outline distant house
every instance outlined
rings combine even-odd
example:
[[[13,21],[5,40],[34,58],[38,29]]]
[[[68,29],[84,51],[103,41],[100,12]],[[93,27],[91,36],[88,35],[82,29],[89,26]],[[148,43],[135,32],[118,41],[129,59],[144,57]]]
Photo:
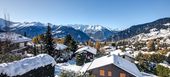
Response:
[[[134,62],[135,60],[135,59],[134,55],[132,51],[125,51],[124,53],[120,55],[121,57],[129,61]]]
[[[130,62],[129,61],[122,58],[116,55],[107,55],[109,56],[104,56],[100,58],[95,59],[93,62],[86,63],[82,68],[82,69],[79,71],[83,73],[86,72],[95,76],[96,77],[142,77],[142,74],[141,73],[136,66],[136,65]]]
[[[4,33],[0,33],[0,39],[2,42],[8,40],[13,44],[18,46],[16,47],[24,47],[25,46],[25,42],[26,43],[32,40],[32,39],[26,37],[19,34],[18,34],[11,32],[7,32],[9,33],[2,32]]]
[[[65,62],[71,58],[71,56],[73,53],[68,51],[67,49],[68,47],[67,46],[63,44],[57,44],[59,43],[55,44],[55,48],[54,46],[55,50],[55,58],[57,62]]]
[[[67,49],[67,46],[63,44],[56,44],[55,46],[55,50],[63,50]]]
[[[38,55],[33,57],[27,58],[25,58],[21,60],[8,63],[4,63],[0,64],[0,77],[54,77],[55,65],[56,63],[54,59],[52,59],[54,58],[46,54],[40,54]]]
[[[4,32],[2,33],[0,33],[0,40],[2,43],[6,41],[9,41],[11,45],[11,49],[15,51],[16,50],[20,49],[24,49],[26,46],[28,41],[29,42],[33,39],[28,38],[16,33],[12,32],[6,32],[8,33]]]
[[[132,51],[128,51],[122,52],[122,50],[119,49],[115,50],[109,53],[112,55],[115,54],[113,55],[117,55],[131,62],[134,62],[135,60],[133,54],[133,52]]]
[[[105,46],[99,49],[101,50],[99,51],[103,52],[107,54],[111,52],[112,51],[116,50],[116,47],[110,46]]]
[[[96,56],[97,50],[94,48],[89,46],[85,46],[81,48],[76,51],[75,53],[80,54],[84,54],[87,60],[88,60],[92,61],[94,57],[95,54]]]

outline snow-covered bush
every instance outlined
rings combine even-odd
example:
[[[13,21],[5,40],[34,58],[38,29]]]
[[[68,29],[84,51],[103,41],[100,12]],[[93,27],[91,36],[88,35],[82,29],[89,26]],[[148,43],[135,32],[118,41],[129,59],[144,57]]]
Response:
[[[83,54],[77,54],[76,57],[76,65],[79,65],[80,66],[84,64],[85,62],[85,55]]]

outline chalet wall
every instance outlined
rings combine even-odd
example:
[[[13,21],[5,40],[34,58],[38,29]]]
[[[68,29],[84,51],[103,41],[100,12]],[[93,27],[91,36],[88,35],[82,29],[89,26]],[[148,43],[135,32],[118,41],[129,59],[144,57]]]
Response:
[[[111,77],[121,77],[119,76],[121,72],[124,72],[126,75],[126,77],[136,77],[131,74],[127,72],[116,66],[112,64],[105,66],[93,69],[94,70],[90,70],[90,74],[91,72],[94,76],[95,74],[95,77],[109,77],[108,75],[108,71],[111,71],[112,72],[112,76]],[[105,76],[100,76],[100,69],[104,69],[105,73],[104,72]],[[133,69],[133,68],[132,67],[132,69]]]
[[[52,66],[51,64],[43,67],[41,67],[37,69],[32,70],[22,75],[14,76],[12,77],[54,77],[54,70],[55,70],[54,66]],[[9,77],[9,76],[2,74],[0,74],[0,77]]]

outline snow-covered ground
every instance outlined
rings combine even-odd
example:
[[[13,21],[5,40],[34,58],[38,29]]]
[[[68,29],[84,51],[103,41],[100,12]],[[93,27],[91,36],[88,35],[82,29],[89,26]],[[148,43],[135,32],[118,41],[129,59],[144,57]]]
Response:
[[[73,59],[65,63],[60,63],[56,64],[55,69],[55,77],[59,77],[62,71],[72,71],[78,73],[82,67],[83,66],[77,66],[75,60],[76,59]]]

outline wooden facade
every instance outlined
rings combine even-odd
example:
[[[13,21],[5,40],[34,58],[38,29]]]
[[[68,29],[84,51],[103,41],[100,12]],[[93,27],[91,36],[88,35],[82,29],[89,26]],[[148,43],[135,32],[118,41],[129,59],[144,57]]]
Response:
[[[93,69],[88,71],[89,73],[96,77],[137,77],[133,75],[122,69],[118,67],[113,64],[109,64],[109,65],[104,66]]]

